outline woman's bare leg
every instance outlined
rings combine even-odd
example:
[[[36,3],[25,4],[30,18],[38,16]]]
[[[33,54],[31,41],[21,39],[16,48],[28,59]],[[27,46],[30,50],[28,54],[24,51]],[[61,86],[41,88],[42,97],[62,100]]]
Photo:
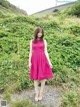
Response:
[[[34,80],[34,85],[36,96],[35,94],[35,99],[37,102],[38,96],[38,92],[39,94],[38,87],[38,80]]]
[[[39,98],[41,101],[43,93],[45,84],[46,79],[42,80],[41,81],[41,87],[39,95]]]

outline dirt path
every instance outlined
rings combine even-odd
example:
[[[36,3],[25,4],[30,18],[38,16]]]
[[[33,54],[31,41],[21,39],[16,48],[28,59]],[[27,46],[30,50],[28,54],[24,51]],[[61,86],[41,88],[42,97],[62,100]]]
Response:
[[[45,85],[44,93],[43,100],[41,101],[35,102],[34,98],[35,94],[35,93],[34,89],[25,89],[27,90],[20,92],[22,93],[16,94],[12,94],[11,97],[12,102],[13,101],[18,100],[16,101],[23,100],[28,100],[33,103],[36,104],[36,103],[39,104],[43,105],[43,107],[60,107],[61,103],[61,96],[62,94],[61,89],[56,87],[50,86]],[[40,91],[40,87],[39,85],[39,89]]]

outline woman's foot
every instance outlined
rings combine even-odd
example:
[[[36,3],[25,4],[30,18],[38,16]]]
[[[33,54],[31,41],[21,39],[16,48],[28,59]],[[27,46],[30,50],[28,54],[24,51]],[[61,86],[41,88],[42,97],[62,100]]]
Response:
[[[42,100],[43,96],[42,92],[41,94],[40,92],[38,99],[38,100]]]
[[[36,94],[35,97],[35,101],[38,101],[38,94]]]

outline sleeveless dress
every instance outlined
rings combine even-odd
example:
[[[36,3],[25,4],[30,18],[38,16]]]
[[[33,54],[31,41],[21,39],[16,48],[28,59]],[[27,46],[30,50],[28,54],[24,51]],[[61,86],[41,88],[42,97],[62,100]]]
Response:
[[[42,41],[38,39],[37,40],[35,44],[32,39],[32,51],[31,62],[30,75],[30,79],[33,80],[41,80],[49,78],[53,78],[54,76],[52,72],[52,68],[50,68],[50,66],[44,51],[45,46],[44,45],[44,40]]]

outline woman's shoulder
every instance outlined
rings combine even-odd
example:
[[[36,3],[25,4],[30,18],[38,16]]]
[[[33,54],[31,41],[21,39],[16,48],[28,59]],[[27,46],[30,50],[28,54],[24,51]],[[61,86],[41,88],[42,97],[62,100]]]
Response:
[[[34,40],[32,39],[29,41],[32,42]]]

